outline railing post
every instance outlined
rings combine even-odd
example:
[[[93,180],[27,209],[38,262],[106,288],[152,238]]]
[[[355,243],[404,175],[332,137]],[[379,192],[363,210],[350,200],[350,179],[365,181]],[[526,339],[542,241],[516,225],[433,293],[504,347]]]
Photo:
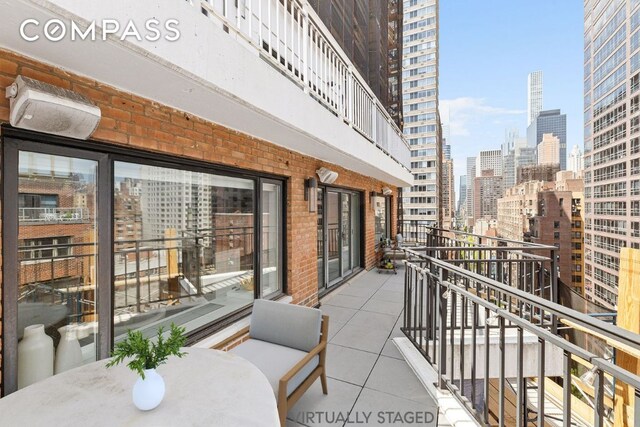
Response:
[[[140,313],[140,308],[141,306],[140,301],[141,297],[140,264],[139,239],[135,241],[136,264],[136,308],[138,313]],[[126,284],[126,277],[125,282]]]
[[[445,383],[446,365],[446,333],[447,311],[447,302],[444,296],[446,290],[443,283],[443,270],[440,268],[437,281],[437,291],[438,299],[437,304],[439,305],[438,310],[440,314],[439,346],[438,377],[438,387],[442,389],[446,387]]]
[[[557,249],[552,249],[551,254],[550,291],[550,298],[553,303],[558,303],[558,268]],[[551,332],[557,335],[557,318],[555,314],[551,314]]]
[[[300,68],[301,78],[304,83],[304,92],[308,94],[309,92],[308,69],[308,57],[309,51],[308,47],[309,43],[309,19],[307,7],[307,3],[304,3],[301,10],[302,30],[302,63]]]
[[[347,115],[346,119],[350,127],[353,127],[354,113],[354,84],[353,70],[352,65],[349,64],[347,71],[347,83],[348,87],[347,108]]]
[[[563,413],[564,411],[563,420],[563,426],[571,426],[571,401],[572,397],[571,380],[571,354],[565,350],[564,352],[563,375],[563,398],[564,402]]]

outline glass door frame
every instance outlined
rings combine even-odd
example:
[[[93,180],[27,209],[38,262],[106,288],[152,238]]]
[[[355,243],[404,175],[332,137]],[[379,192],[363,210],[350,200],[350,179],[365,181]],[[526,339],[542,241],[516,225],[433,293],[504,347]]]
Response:
[[[321,265],[324,271],[323,277],[324,283],[318,283],[319,294],[325,293],[332,289],[363,268],[364,264],[365,230],[364,231],[365,217],[364,194],[362,191],[346,188],[321,185],[322,193],[323,214],[322,225],[323,248],[322,261]],[[339,263],[339,277],[330,281],[329,276],[328,251],[329,247],[328,242],[328,211],[327,196],[329,192],[334,192],[338,194],[338,210],[339,232],[338,245],[340,252],[338,259]],[[350,214],[351,245],[349,252],[351,267],[347,272],[343,273],[343,263],[342,244],[343,240],[342,231],[342,218],[343,220],[342,197],[343,194],[349,194]],[[354,216],[352,203],[354,194],[358,194],[360,205],[358,209],[359,224],[359,239],[353,239],[354,232],[353,227],[353,222]],[[353,265],[353,247],[356,243],[360,246],[358,264],[355,268]]]
[[[18,194],[15,190],[19,188],[19,151],[97,161],[96,204],[96,218],[108,218],[111,220],[96,220],[97,243],[96,281],[99,285],[96,294],[96,311],[98,318],[98,337],[96,355],[99,360],[110,356],[113,329],[111,320],[113,304],[112,286],[113,266],[111,253],[99,250],[113,246],[113,185],[112,162],[108,154],[88,150],[18,139],[6,135],[3,139],[2,174],[4,180],[2,185],[3,195],[2,229],[3,235],[2,253],[3,261],[3,396],[17,390],[18,326],[18,280],[19,272],[18,245],[19,224],[18,215]]]
[[[18,215],[19,151],[25,151],[98,161],[96,188],[96,216],[101,219],[96,220],[98,254],[107,254],[98,258],[96,264],[96,282],[108,284],[100,287],[96,293],[98,324],[97,359],[109,358],[113,343],[113,310],[114,306],[113,283],[114,261],[113,253],[114,235],[114,162],[134,162],[139,164],[215,174],[248,179],[254,181],[254,227],[260,224],[262,182],[278,184],[281,190],[280,251],[279,258],[281,290],[268,295],[260,296],[260,250],[254,250],[254,275],[255,279],[254,298],[270,299],[288,293],[288,250],[287,243],[289,178],[282,176],[187,158],[180,158],[164,153],[157,153],[90,140],[79,140],[48,134],[20,129],[2,125],[0,135],[0,174],[2,178],[2,254],[3,258],[2,293],[3,310],[2,339],[2,397],[17,391],[17,352],[18,336],[17,332],[19,259],[17,255],[19,226]],[[251,305],[217,321],[193,330],[187,337],[187,346],[213,334],[250,313]],[[254,228],[254,247],[261,248],[261,228]]]
[[[254,251],[255,257],[255,265],[258,269],[255,280],[255,299],[268,299],[274,296],[282,293],[286,293],[287,286],[286,281],[285,261],[287,252],[285,237],[287,232],[286,213],[286,186],[284,181],[270,178],[258,178],[256,184],[256,215],[254,227],[256,234],[255,242],[257,250]],[[282,231],[278,235],[278,242],[280,250],[278,256],[277,265],[278,273],[278,279],[281,286],[280,290],[264,295],[259,295],[263,291],[261,284],[263,267],[261,258],[262,252],[263,236],[262,221],[264,212],[262,203],[263,189],[263,184],[271,184],[279,187],[280,191],[280,216],[278,224]]]

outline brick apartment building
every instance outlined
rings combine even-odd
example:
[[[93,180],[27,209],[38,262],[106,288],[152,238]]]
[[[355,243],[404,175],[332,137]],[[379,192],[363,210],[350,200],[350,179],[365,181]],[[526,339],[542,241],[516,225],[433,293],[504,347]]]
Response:
[[[555,181],[532,181],[523,183],[507,190],[505,197],[498,200],[498,219],[497,232],[500,237],[517,240],[525,240],[535,243],[558,247],[558,260],[560,279],[577,292],[584,296],[584,284],[583,277],[584,259],[583,236],[584,226],[582,206],[583,198],[583,184],[581,179],[575,177],[573,171],[561,171],[556,174]]]
[[[490,169],[482,171],[482,175],[474,178],[474,189],[473,193],[474,201],[474,212],[473,217],[476,222],[482,219],[489,220],[493,220],[497,219],[497,200],[503,196],[503,176],[494,176],[494,171]]]
[[[348,58],[309,7],[309,28],[317,36],[305,42],[323,44],[314,54],[324,54],[336,68],[324,75],[312,60],[301,69],[304,58],[274,47],[275,59],[264,34],[247,36],[249,42],[230,37],[229,31],[239,34],[246,28],[222,28],[214,20],[226,11],[211,10],[206,14],[188,4],[165,4],[180,20],[183,40],[174,45],[163,44],[149,59],[149,45],[112,38],[107,41],[51,44],[45,39],[29,44],[18,38],[20,18],[34,14],[68,19],[94,12],[107,14],[114,10],[92,2],[65,12],[23,4],[16,8],[0,7],[6,19],[0,34],[0,87],[8,87],[21,75],[83,96],[101,110],[99,125],[87,141],[10,126],[10,99],[0,98],[0,136],[3,153],[2,303],[0,307],[2,395],[17,390],[17,345],[25,325],[33,323],[32,309],[40,309],[50,317],[46,332],[57,342],[56,328],[69,324],[86,332],[79,341],[88,360],[107,357],[115,339],[130,327],[153,333],[153,328],[173,321],[186,327],[190,344],[203,340],[249,314],[254,298],[287,299],[295,304],[317,306],[320,296],[377,262],[376,241],[395,235],[398,187],[411,185],[409,148],[396,125],[356,71],[342,65]],[[205,51],[225,66],[208,68],[198,67]],[[132,14],[147,17],[145,9],[126,3],[134,9],[120,11],[122,20]],[[349,84],[350,91],[329,81],[340,73]],[[119,70],[103,68],[101,61],[127,64]],[[322,183],[321,167],[333,172],[333,181]]]

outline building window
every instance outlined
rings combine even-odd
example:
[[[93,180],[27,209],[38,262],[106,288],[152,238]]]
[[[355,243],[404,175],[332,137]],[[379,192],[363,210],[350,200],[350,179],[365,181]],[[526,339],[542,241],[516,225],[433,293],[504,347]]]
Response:
[[[560,232],[554,232],[554,239],[558,240],[559,238],[560,240]]]
[[[554,228],[556,229],[560,228],[560,221],[554,221]]]
[[[72,255],[72,238],[68,236],[47,238],[25,239],[19,243],[19,255],[20,259],[25,261],[30,260],[42,260],[46,261],[69,256]]]
[[[65,156],[49,154],[50,146],[31,143],[32,151],[25,151],[18,142],[4,140],[4,153],[19,160],[4,167],[3,174],[18,177],[16,188],[10,188],[5,179],[5,195],[9,191],[17,202],[3,205],[18,219],[17,227],[5,227],[4,232],[17,251],[8,257],[14,273],[3,276],[3,297],[17,306],[18,321],[4,331],[4,346],[16,346],[28,325],[46,323],[45,331],[59,343],[58,329],[66,326],[84,331],[81,344],[83,363],[108,356],[111,345],[124,337],[128,329],[139,330],[146,336],[153,336],[159,327],[173,323],[186,327],[187,334],[200,333],[251,305],[255,298],[271,298],[282,292],[284,280],[284,184],[281,180],[230,171],[221,172],[205,164],[194,170],[167,157],[159,160],[163,166],[132,154],[126,156],[65,147]],[[53,218],[19,213],[21,209],[53,209]],[[16,360],[10,360],[5,371],[15,385],[17,377]],[[113,212],[113,218],[104,216],[104,212]]]

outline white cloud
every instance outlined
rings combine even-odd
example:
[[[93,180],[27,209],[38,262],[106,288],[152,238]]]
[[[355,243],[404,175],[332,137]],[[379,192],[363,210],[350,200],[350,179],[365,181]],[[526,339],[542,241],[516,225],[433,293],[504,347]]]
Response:
[[[462,97],[453,99],[440,101],[440,109],[441,117],[444,123],[449,125],[451,136],[469,137],[473,133],[478,134],[486,125],[489,120],[493,121],[498,120],[503,116],[510,116],[511,120],[515,116],[527,114],[525,110],[510,109],[488,105],[483,98]]]

